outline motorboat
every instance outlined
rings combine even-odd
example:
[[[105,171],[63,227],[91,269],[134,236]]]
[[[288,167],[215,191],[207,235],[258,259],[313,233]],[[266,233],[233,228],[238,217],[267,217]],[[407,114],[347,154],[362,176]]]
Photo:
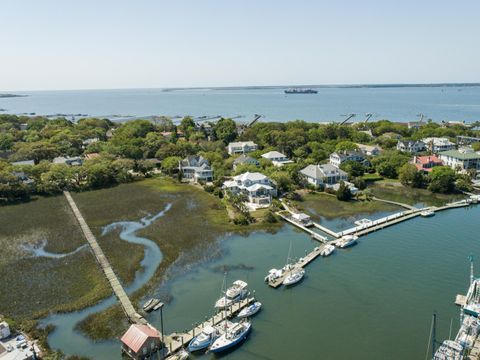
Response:
[[[218,299],[215,304],[215,308],[223,308],[228,307],[237,302],[244,299],[249,295],[249,291],[247,289],[248,284],[241,280],[236,280],[231,287],[226,290],[224,296]]]
[[[211,326],[205,326],[200,334],[194,337],[190,342],[188,346],[188,351],[192,352],[207,349],[220,335],[219,330]]]
[[[351,235],[345,235],[337,242],[337,246],[338,246],[341,248],[346,248],[352,246],[357,243],[358,237],[359,236]]]
[[[237,323],[226,331],[224,334],[214,341],[214,343],[210,346],[209,351],[214,353],[218,353],[226,350],[231,348],[245,340],[248,336],[251,330],[251,323],[246,320],[245,322]]]
[[[272,269],[268,271],[270,272],[269,273],[264,279],[265,282],[270,282],[275,280],[282,276],[283,272],[284,271],[276,269]]]
[[[151,311],[160,304],[160,300],[158,299],[153,298],[149,300],[143,305],[143,309],[145,312],[149,312]]]
[[[463,349],[462,345],[455,341],[451,340],[445,340],[441,345],[436,351],[434,355],[433,360],[459,360],[463,359]]]
[[[435,215],[435,212],[430,210],[427,210],[423,211],[419,214],[423,217],[431,217]]]
[[[335,246],[330,244],[328,244],[320,251],[320,255],[325,257],[331,255],[335,249]]]
[[[259,312],[262,306],[263,305],[259,302],[254,302],[254,303],[245,308],[241,310],[237,316],[239,318],[243,318],[250,317],[254,315]]]
[[[283,285],[289,286],[297,283],[302,280],[305,274],[305,270],[302,268],[296,268],[290,272],[289,275],[286,276],[283,282]]]
[[[188,359],[189,355],[189,354],[185,349],[181,349],[180,351],[166,358],[166,360],[184,360]]]

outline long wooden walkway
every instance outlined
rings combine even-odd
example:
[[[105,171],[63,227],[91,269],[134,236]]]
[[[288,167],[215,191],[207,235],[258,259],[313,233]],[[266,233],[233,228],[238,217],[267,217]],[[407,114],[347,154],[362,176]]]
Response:
[[[97,241],[83,217],[71,195],[68,191],[64,191],[64,194],[81,228],[83,233],[93,252],[97,261],[101,267],[104,273],[121,305],[123,310],[131,323],[147,324],[147,321],[139,314],[136,311],[122,286]]]
[[[311,235],[312,238],[322,243],[327,243],[328,241],[329,240],[325,237],[308,228],[289,218],[289,217],[282,214],[278,212],[277,215],[279,216],[286,221]]]
[[[188,332],[184,333],[174,333],[164,337],[165,345],[168,350],[168,355],[172,354],[176,352],[186,345],[196,336],[201,333],[201,332],[205,326],[217,326],[226,319],[230,319],[234,317],[239,311],[250,304],[255,301],[255,297],[250,297],[230,306],[226,311],[222,311],[213,316],[207,320],[196,326]]]
[[[371,198],[376,201],[378,201],[390,204],[399,206],[405,208],[409,210],[417,210],[419,209],[411,205],[399,202],[387,200],[375,197]]]

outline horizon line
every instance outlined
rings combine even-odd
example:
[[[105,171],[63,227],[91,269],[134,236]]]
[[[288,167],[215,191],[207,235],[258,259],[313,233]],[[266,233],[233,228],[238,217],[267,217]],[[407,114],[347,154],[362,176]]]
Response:
[[[227,90],[250,89],[254,90],[265,89],[301,88],[386,88],[409,87],[475,87],[480,86],[480,82],[435,82],[433,83],[363,83],[341,84],[312,84],[268,85],[249,85],[227,86],[212,86],[156,87],[132,87],[110,88],[88,88],[66,89],[21,90],[10,90],[0,91],[0,94],[10,94],[32,92],[57,91],[102,91],[125,90],[163,90],[167,91],[184,90]]]

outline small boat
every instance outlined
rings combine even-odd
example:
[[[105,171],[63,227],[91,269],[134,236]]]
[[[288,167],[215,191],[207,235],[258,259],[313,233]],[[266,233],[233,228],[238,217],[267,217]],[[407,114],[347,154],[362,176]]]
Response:
[[[161,306],[160,304],[160,300],[158,299],[153,298],[149,300],[143,305],[143,309],[145,312],[149,312],[153,310],[155,310],[153,309],[159,305]]]
[[[435,215],[435,212],[434,212],[430,210],[426,210],[424,211],[423,211],[419,214],[423,217],[431,217]]]
[[[228,329],[225,334],[224,334],[214,341],[214,343],[210,346],[209,351],[214,353],[218,353],[226,350],[231,348],[245,340],[251,330],[251,323],[247,321],[246,322],[238,323],[234,324],[234,326]]]
[[[352,246],[357,243],[358,237],[359,236],[351,235],[345,235],[338,243],[337,241],[337,246],[339,246],[341,248],[346,248]]]
[[[293,270],[292,270],[288,276],[286,276],[283,282],[283,285],[288,286],[294,285],[302,280],[305,274],[305,270],[302,268],[297,268]]]
[[[463,349],[462,345],[455,341],[451,340],[445,340],[441,345],[436,351],[434,355],[433,360],[459,360],[463,359]]]
[[[335,246],[330,244],[328,244],[321,250],[320,255],[325,257],[331,255],[335,249]]]
[[[249,295],[249,291],[247,289],[248,284],[241,280],[236,280],[231,287],[227,289],[224,295],[215,302],[215,308],[224,308],[244,299]]]
[[[181,349],[180,351],[166,358],[166,360],[184,360],[188,359],[189,355],[189,354],[185,349]]]
[[[219,331],[215,328],[211,326],[205,326],[200,334],[194,337],[190,342],[187,349],[191,352],[203,350],[208,348],[220,335]]]
[[[277,279],[282,276],[283,272],[282,270],[275,269],[271,269],[270,271],[269,269],[269,273],[264,279],[264,281],[267,282],[273,281]]]
[[[153,307],[153,311],[157,311],[161,307],[163,306],[163,303],[159,302],[158,304]]]
[[[259,312],[262,306],[263,305],[259,302],[256,302],[241,310],[237,316],[239,318],[244,318],[252,316]]]

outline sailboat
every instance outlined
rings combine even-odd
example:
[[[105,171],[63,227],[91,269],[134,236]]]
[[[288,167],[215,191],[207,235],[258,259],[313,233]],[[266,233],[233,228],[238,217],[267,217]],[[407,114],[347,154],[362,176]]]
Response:
[[[246,339],[248,335],[251,330],[251,323],[248,321],[243,321],[245,322],[236,323],[230,328],[227,329],[226,333],[221,336],[210,346],[209,351],[216,353],[224,351],[233,347]]]
[[[305,274],[305,273],[304,269],[296,265],[294,261],[291,256],[292,254],[292,241],[290,241],[289,254],[288,252],[287,262],[284,268],[283,269],[288,275],[284,278],[283,283],[283,285],[289,286],[297,283],[302,280]]]

